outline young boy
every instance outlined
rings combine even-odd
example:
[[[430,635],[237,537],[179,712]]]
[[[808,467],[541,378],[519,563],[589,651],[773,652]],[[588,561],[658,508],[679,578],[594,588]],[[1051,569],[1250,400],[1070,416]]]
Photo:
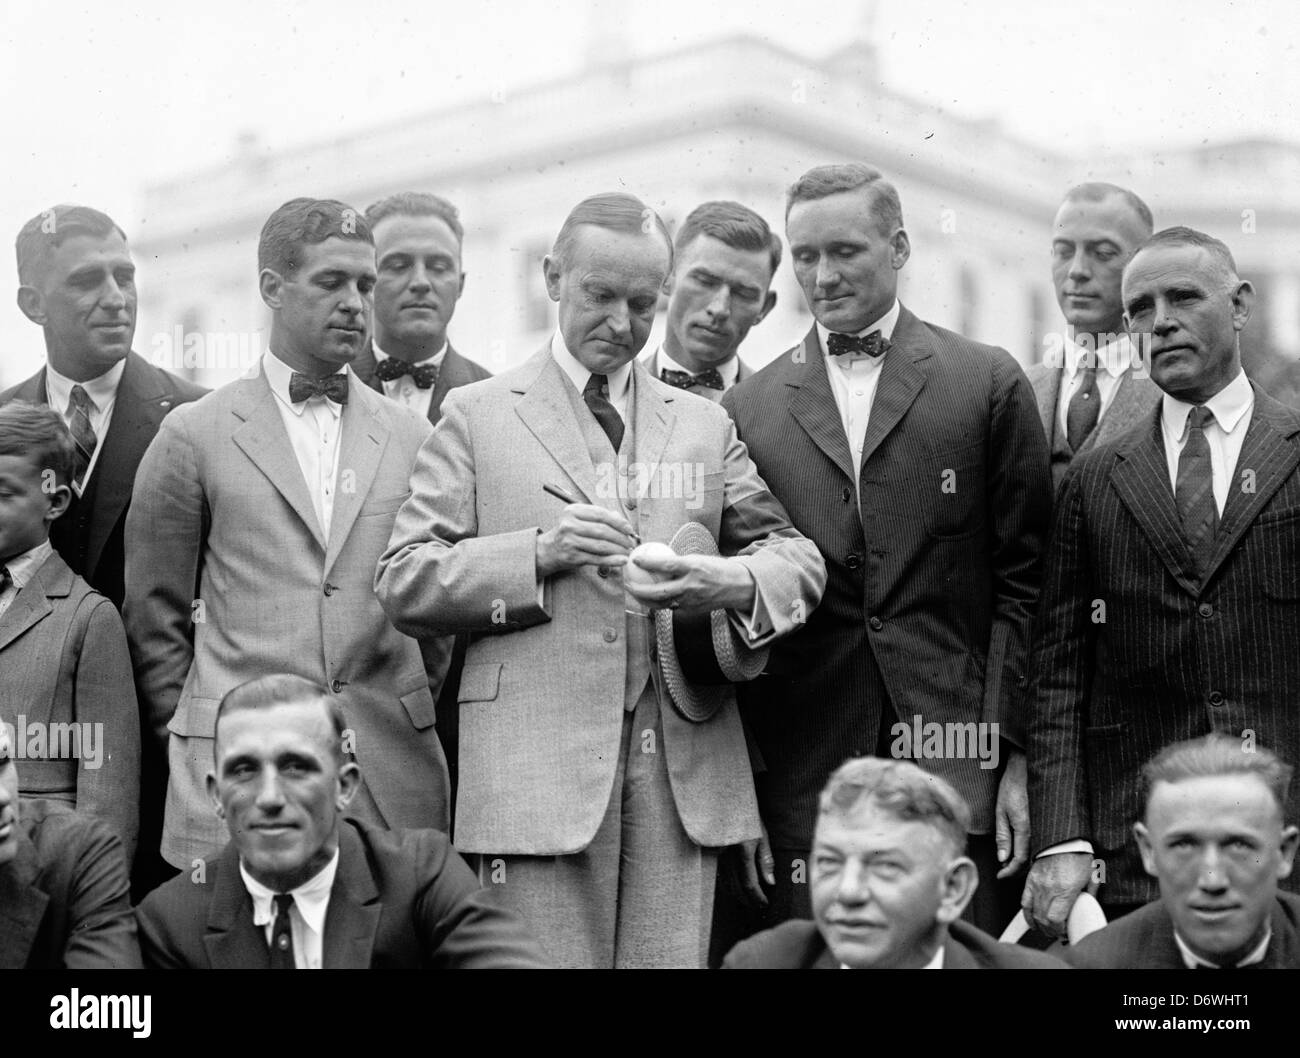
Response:
[[[112,604],[75,575],[49,544],[50,525],[68,508],[75,462],[74,441],[59,415],[50,408],[16,401],[0,408],[0,711],[11,724],[10,742],[14,759],[22,761],[20,796],[60,801],[104,821],[122,841],[130,863],[138,836],[140,727],[130,659],[122,622]]]

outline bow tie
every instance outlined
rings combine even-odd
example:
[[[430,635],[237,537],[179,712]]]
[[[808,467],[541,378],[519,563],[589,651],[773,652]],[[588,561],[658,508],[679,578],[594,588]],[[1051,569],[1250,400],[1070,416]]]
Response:
[[[346,373],[336,373],[320,379],[313,379],[295,372],[291,376],[289,386],[290,401],[295,404],[305,401],[314,396],[325,397],[340,405],[346,405],[348,398],[348,385]]]
[[[721,391],[726,388],[719,371],[714,368],[709,368],[702,372],[694,375],[688,372],[672,370],[663,367],[660,373],[661,380],[671,386],[687,390],[697,386],[705,387]]]
[[[408,374],[419,389],[429,389],[435,385],[438,377],[439,369],[433,362],[415,363],[390,356],[378,362],[376,368],[376,375],[383,382],[395,381]]]
[[[829,353],[833,356],[848,354],[864,354],[871,357],[879,357],[886,353],[890,347],[890,343],[878,329],[863,337],[837,333],[829,333]]]

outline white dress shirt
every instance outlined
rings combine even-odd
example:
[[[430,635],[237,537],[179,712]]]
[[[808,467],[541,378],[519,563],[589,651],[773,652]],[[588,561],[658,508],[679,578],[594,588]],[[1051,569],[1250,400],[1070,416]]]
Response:
[[[1104,416],[1119,388],[1123,376],[1132,364],[1132,342],[1125,334],[1116,341],[1098,349],[1095,354],[1098,367],[1096,382],[1100,405],[1098,420]],[[1083,378],[1081,370],[1084,358],[1090,351],[1067,339],[1064,344],[1063,373],[1058,400],[1057,417],[1061,436],[1068,436],[1067,414],[1070,402],[1082,384]]]
[[[53,550],[48,538],[35,547],[5,562],[0,562],[0,566],[8,570],[11,582],[0,591],[0,617],[4,614],[12,604],[20,590],[28,584],[37,571],[52,554]]]
[[[321,969],[323,956],[323,931],[331,893],[339,862],[339,851],[336,849],[331,859],[322,870],[300,886],[290,891],[295,901],[289,913],[296,969]],[[250,876],[241,858],[240,875],[253,903],[253,925],[262,927],[269,951],[275,921],[274,898],[278,894]]]
[[[434,386],[422,390],[409,375],[404,375],[393,381],[380,381],[385,395],[416,411],[423,417],[428,418]],[[419,361],[418,365],[432,365],[440,370],[449,344],[445,340],[442,346],[432,357]],[[376,342],[371,342],[377,364],[392,357],[383,351]]]
[[[1253,390],[1243,370],[1231,382],[1205,403],[1214,417],[1204,430],[1210,453],[1213,492],[1218,514],[1222,517],[1253,410],[1254,398]],[[1193,406],[1166,393],[1162,397],[1161,422],[1171,486],[1176,491],[1179,458],[1188,436],[1188,418]]]
[[[944,967],[944,946],[941,944],[936,950],[935,954],[922,969],[924,970],[941,969]],[[853,969],[847,964],[841,962],[840,969]]]
[[[553,337],[551,345],[552,356],[575,387],[581,396],[593,373],[579,362],[569,351],[562,335],[557,331]],[[628,418],[628,403],[632,365],[631,360],[607,375],[608,398],[626,425]]]
[[[829,351],[829,330],[818,322],[816,328],[826,362],[828,375],[856,469],[860,470],[863,449],[871,410],[883,363],[889,352],[877,357],[854,353],[833,357]],[[900,304],[896,298],[885,315],[856,333],[860,337],[879,329],[884,339],[891,339],[900,314]],[[855,472],[855,488],[859,487],[858,476]]]
[[[1189,948],[1175,929],[1174,938],[1186,969],[1196,969],[1200,967],[1215,969],[1223,968],[1199,956]],[[1269,923],[1265,935],[1259,944],[1250,953],[1234,964],[1234,968],[1242,968],[1264,961],[1271,938],[1271,923]]]
[[[103,374],[93,379],[79,383],[62,375],[47,363],[46,370],[47,399],[50,406],[57,411],[71,430],[72,422],[71,391],[74,386],[80,385],[91,401],[90,424],[98,441],[80,486],[73,485],[74,490],[80,496],[95,470],[111,421],[116,399],[116,392],[125,368],[126,360],[119,361]]]
[[[738,355],[734,355],[723,363],[712,365],[718,372],[724,384],[724,392],[736,384],[740,365]],[[693,375],[703,373],[692,371],[675,360],[666,350],[666,345],[661,345],[657,351],[655,363],[659,371],[665,370],[683,372]]]
[[[289,398],[289,386],[292,369],[269,350],[264,357],[264,371],[273,393],[324,535],[328,541],[336,488],[342,406],[325,397],[313,397],[295,404]],[[346,366],[339,374],[347,374]]]

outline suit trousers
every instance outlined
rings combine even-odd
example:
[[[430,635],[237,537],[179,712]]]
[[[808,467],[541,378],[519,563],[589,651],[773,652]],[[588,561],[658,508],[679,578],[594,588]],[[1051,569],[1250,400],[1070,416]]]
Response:
[[[499,889],[507,903],[521,914],[553,964],[566,968],[702,968],[706,963],[719,850],[700,847],[686,833],[677,810],[664,757],[660,705],[653,681],[648,681],[633,710],[624,713],[619,760],[607,811],[591,843],[579,853],[555,857],[481,855],[477,860],[482,884]]]

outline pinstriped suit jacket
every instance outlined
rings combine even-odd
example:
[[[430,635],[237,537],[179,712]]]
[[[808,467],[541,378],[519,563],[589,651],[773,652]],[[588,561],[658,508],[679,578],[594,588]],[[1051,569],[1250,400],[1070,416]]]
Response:
[[[768,675],[740,688],[741,704],[757,736],[767,770],[759,778],[760,805],[774,845],[795,849],[810,847],[818,793],[831,772],[849,756],[874,752],[884,708],[909,723],[919,714],[925,723],[999,722],[1002,736],[1018,746],[1023,741],[1019,708],[1051,500],[1048,453],[1030,387],[1011,355],[921,321],[904,306],[885,357],[868,423],[861,466],[855,468],[814,327],[803,343],[728,392],[723,399],[765,480],[801,532],[815,541],[828,567],[828,585],[821,605],[801,630],[775,646]],[[990,832],[998,772],[967,759],[924,759],[919,763],[952,782],[972,806],[975,833]],[[854,481],[860,481],[860,511],[854,507]]]
[[[1082,455],[1067,473],[1058,502],[1036,631],[1029,730],[1031,823],[1034,851],[1068,839],[1088,838],[1106,864],[1105,902],[1146,902],[1158,896],[1156,883],[1143,870],[1130,828],[1140,811],[1140,767],[1165,745],[1217,730],[1239,734],[1247,729],[1290,763],[1300,760],[1300,476],[1300,415],[1255,388],[1255,405],[1220,524],[1214,556],[1204,583],[1198,583],[1180,531],[1159,423],[1160,406],[1124,437]],[[1300,814],[1300,792],[1293,784],[1286,819]]]

